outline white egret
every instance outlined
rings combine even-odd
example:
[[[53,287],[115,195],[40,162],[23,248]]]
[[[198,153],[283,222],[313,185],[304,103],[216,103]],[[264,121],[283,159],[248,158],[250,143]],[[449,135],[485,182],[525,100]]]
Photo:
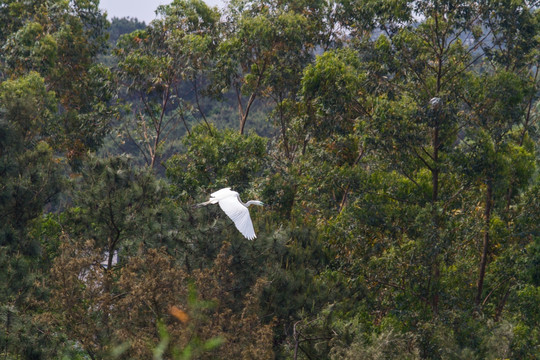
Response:
[[[429,102],[430,106],[434,109],[438,108],[441,103],[441,98],[437,97],[433,97]]]
[[[238,193],[234,191],[229,187],[217,191],[211,194],[209,201],[196,205],[199,206],[204,206],[218,203],[221,208],[234,223],[236,227],[247,239],[252,240],[256,237],[252,222],[250,216],[248,208],[251,205],[263,206],[264,205],[261,201],[255,200],[251,200],[246,203],[242,202]]]

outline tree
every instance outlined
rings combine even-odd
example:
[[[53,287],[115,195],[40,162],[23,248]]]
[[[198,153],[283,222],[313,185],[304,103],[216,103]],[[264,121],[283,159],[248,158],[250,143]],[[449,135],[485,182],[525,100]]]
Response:
[[[493,48],[486,49],[486,58],[489,62],[485,67],[493,73],[493,80],[484,81],[483,87],[487,93],[473,107],[473,113],[477,121],[481,145],[486,151],[480,151],[479,161],[486,161],[487,172],[484,172],[485,194],[483,243],[477,284],[476,305],[480,306],[482,299],[485,273],[491,247],[490,240],[497,203],[496,198],[500,195],[504,200],[506,214],[500,216],[510,222],[509,208],[515,196],[532,176],[533,161],[522,166],[525,157],[532,159],[532,153],[527,157],[526,143],[531,125],[534,121],[532,107],[537,98],[538,62],[538,53],[536,49],[539,40],[534,36],[538,30],[538,13],[534,14],[532,10],[533,5],[525,1],[514,4],[505,4],[505,9],[495,14],[492,8],[487,8],[484,15],[486,25],[493,37]],[[497,187],[502,187],[502,194],[497,194]],[[515,132],[514,128],[520,128],[519,135]],[[490,88],[491,82],[495,88]],[[499,96],[504,92],[504,97]]]
[[[221,247],[222,242],[227,239],[239,241],[238,233],[230,231],[230,219],[217,215],[222,213],[220,207],[210,207],[203,211],[192,208],[196,203],[206,201],[210,193],[224,187],[231,187],[245,197],[256,188],[253,183],[264,171],[266,163],[266,139],[251,133],[245,137],[230,129],[221,131],[212,126],[200,124],[192,129],[191,134],[185,137],[183,141],[186,149],[186,153],[174,155],[166,164],[167,169],[166,174],[171,184],[171,191],[179,207],[183,213],[181,224],[182,230],[192,245],[187,248],[189,253],[187,257],[190,267],[197,267],[206,266],[217,254]],[[256,222],[255,214],[261,212],[252,209],[252,219]],[[216,217],[223,219],[216,224]]]
[[[325,27],[323,15],[328,5],[324,2],[307,2],[303,3],[266,1],[233,1],[228,6],[224,28],[224,39],[218,49],[219,56],[214,77],[216,91],[231,87],[235,92],[239,118],[239,132],[243,134],[252,107],[257,99],[271,98],[278,108],[274,115],[281,129],[287,151],[286,116],[278,107],[285,99],[293,99],[297,91],[303,68],[312,61],[315,48],[333,35],[327,34],[332,30]]]
[[[253,134],[244,137],[236,135],[230,130],[219,131],[214,127],[200,125],[192,129],[192,133],[183,140],[187,149],[185,153],[174,156],[167,164],[167,175],[172,181],[179,194],[188,199],[194,199],[202,190],[215,189],[227,186],[231,186],[240,192],[249,187],[252,180],[264,170],[266,154],[266,139]]]
[[[91,155],[81,168],[81,175],[73,179],[72,204],[59,218],[62,229],[60,247],[53,263],[51,290],[53,294],[48,307],[50,311],[45,321],[49,326],[69,329],[66,335],[73,341],[79,341],[87,353],[93,358],[106,358],[115,345],[113,334],[115,330],[114,316],[109,307],[116,304],[117,299],[118,271],[121,265],[137,254],[139,247],[153,248],[168,245],[172,250],[182,246],[178,233],[174,231],[177,213],[166,199],[167,190],[162,181],[157,180],[149,170],[133,168],[128,157],[112,157],[104,160]]]
[[[178,125],[180,118],[189,134],[188,121],[193,116],[198,116],[207,121],[201,105],[201,97],[204,90],[206,77],[216,47],[219,12],[209,7],[201,0],[176,1],[169,5],[158,8],[164,19],[153,21],[146,29],[136,31],[120,38],[115,53],[119,60],[119,69],[118,76],[129,93],[135,94],[138,101],[131,105],[130,112],[127,116],[128,121],[122,126],[124,135],[136,146],[148,166],[152,168],[158,165],[164,153],[168,138]]]
[[[0,37],[1,45],[4,50],[0,58],[2,78],[23,76],[32,71],[38,72],[45,80],[49,90],[54,91],[58,104],[58,120],[53,141],[50,145],[67,153],[68,159],[77,160],[89,149],[96,150],[107,130],[108,122],[112,115],[112,111],[107,104],[112,96],[110,70],[95,64],[96,57],[104,48],[106,41],[105,25],[106,19],[99,9],[96,1],[88,1],[84,0],[67,3],[59,1],[44,2],[31,2],[9,1],[2,7],[3,31]]]
[[[43,296],[35,287],[35,283],[40,277],[38,269],[42,248],[40,241],[30,234],[34,224],[63,188],[62,167],[51,148],[46,141],[50,136],[56,108],[54,94],[46,89],[44,79],[33,71],[26,76],[0,83],[0,211],[3,215],[0,225],[0,266],[2,281],[0,287],[0,312],[2,316],[0,341],[3,354],[16,356],[23,355],[46,353],[50,346],[40,342],[40,336],[36,333],[32,319],[35,298]]]
[[[67,327],[71,339],[80,343],[88,355],[93,359],[109,358],[115,346],[123,343],[128,345],[122,356],[132,358],[150,357],[160,343],[157,328],[163,324],[170,340],[165,345],[164,353],[175,355],[182,349],[188,349],[202,358],[212,358],[217,353],[229,357],[245,359],[256,358],[267,359],[272,358],[272,336],[271,325],[262,323],[258,314],[259,298],[263,282],[258,283],[238,304],[231,290],[238,280],[230,270],[231,258],[225,255],[227,247],[223,248],[211,268],[190,273],[162,248],[150,249],[140,246],[134,256],[124,256],[122,264],[114,267],[114,274],[107,284],[108,269],[99,265],[102,257],[91,240],[85,243],[65,239],[61,251],[52,268],[52,300],[49,306],[49,321],[59,327]],[[211,339],[223,339],[221,347],[216,351],[203,346]]]
[[[111,22],[109,29],[108,28],[109,37],[108,42],[109,40],[110,45],[114,47],[121,36],[125,34],[131,33],[137,30],[143,30],[146,26],[145,21],[142,22],[135,18],[126,17],[122,18],[112,17]]]
[[[138,169],[133,166],[129,158],[124,156],[105,159],[90,157],[83,168],[80,179],[75,180],[75,190],[72,196],[74,205],[66,212],[65,232],[73,239],[82,241],[91,240],[95,243],[95,247],[107,255],[107,269],[112,269],[113,253],[118,252],[134,252],[139,244],[143,242],[150,246],[164,246],[170,239],[159,232],[154,232],[153,226],[174,226],[174,214],[165,214],[167,187],[151,173],[145,169]]]
[[[495,45],[489,40],[492,34],[508,39],[511,32],[490,30],[479,3],[459,2],[450,3],[430,2],[413,3],[401,2],[390,9],[378,1],[369,9],[354,2],[342,5],[351,12],[343,22],[352,26],[352,49],[324,53],[304,73],[302,95],[306,103],[303,124],[310,137],[305,149],[299,178],[303,183],[297,196],[304,201],[298,213],[317,219],[321,235],[335,253],[335,260],[329,268],[356,284],[365,284],[376,294],[375,299],[359,290],[360,301],[372,315],[372,321],[380,325],[399,319],[391,331],[422,327],[438,328],[437,319],[446,318],[461,324],[466,320],[458,315],[460,307],[469,308],[474,291],[469,284],[477,277],[474,270],[477,256],[469,241],[480,231],[477,211],[470,205],[478,202],[478,185],[463,179],[463,164],[458,161],[467,151],[468,141],[465,137],[477,106],[501,117],[485,127],[496,133],[502,128],[515,129],[530,122],[530,116],[520,118],[532,97],[518,74],[478,75],[487,68],[480,66],[480,59],[490,59]],[[529,151],[514,145],[501,159],[501,166],[494,162],[485,169],[505,172],[503,164],[515,163],[516,192],[530,180],[532,165]],[[437,337],[436,330],[417,333],[420,356],[437,356]],[[471,99],[468,95],[476,89],[471,80],[479,78],[482,91],[490,92],[490,80],[494,83],[490,105],[485,106],[479,98]],[[496,301],[503,306],[508,295],[495,285],[481,301]],[[478,150],[470,148],[471,156],[487,159]],[[423,14],[420,21],[411,18],[413,14]],[[369,329],[373,322],[367,320],[361,324]],[[465,327],[455,332],[466,334]],[[505,232],[498,233],[502,243]],[[510,49],[501,44],[500,50]],[[526,59],[520,55],[515,61]]]
[[[342,359],[349,358],[472,359],[537,358],[540,287],[539,272],[538,81],[539,15],[537,1],[505,0],[391,1],[233,0],[223,12],[198,0],[176,0],[157,9],[160,17],[148,26],[135,20],[114,20],[111,35],[132,27],[115,41],[114,57],[107,49],[107,24],[96,0],[0,1],[0,321],[0,354],[7,358],[240,358]],[[219,206],[196,208],[212,192],[229,185],[245,199],[261,199],[266,206],[249,209],[258,238],[246,241]],[[111,124],[115,127],[104,148],[100,145]]]
[[[487,263],[490,256],[493,221],[499,216],[496,210],[498,206],[506,206],[504,201],[495,201],[498,197],[504,199],[512,177],[512,166],[521,166],[520,179],[514,178],[515,186],[526,184],[532,175],[533,163],[521,165],[520,157],[526,156],[526,150],[510,143],[517,137],[511,135],[512,129],[521,122],[524,114],[525,84],[514,74],[501,71],[491,75],[481,76],[478,80],[477,86],[471,85],[471,92],[475,92],[476,87],[479,97],[471,101],[474,106],[472,114],[471,124],[463,143],[464,153],[467,158],[466,173],[477,176],[484,193],[483,234],[483,240],[475,300],[477,307],[484,303],[483,288]]]

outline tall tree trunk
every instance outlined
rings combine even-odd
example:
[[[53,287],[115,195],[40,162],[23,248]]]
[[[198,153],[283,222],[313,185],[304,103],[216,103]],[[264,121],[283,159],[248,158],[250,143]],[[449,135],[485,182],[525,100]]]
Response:
[[[484,223],[484,229],[482,251],[477,284],[477,292],[475,302],[478,307],[481,303],[485,274],[489,250],[490,234],[490,223],[492,211],[493,197],[493,188],[492,179],[487,179],[485,198]]]
[[[499,321],[506,303],[511,291],[512,287],[513,286],[509,285],[497,307],[494,320],[497,322]]]
[[[432,170],[432,222],[434,234],[434,241],[438,247],[439,237],[439,215],[437,209],[437,203],[439,199],[438,195],[439,193],[439,165],[438,161],[439,139],[439,131],[438,120],[436,120],[435,127],[433,131],[432,141],[433,153],[433,160],[434,164]],[[431,303],[433,314],[438,314],[439,292],[440,273],[438,259],[438,250],[435,254],[433,261],[432,284],[431,293]]]
[[[440,286],[439,249],[440,249],[439,238],[439,226],[440,228],[439,214],[437,208],[437,204],[439,200],[439,174],[440,170],[439,161],[440,133],[440,126],[441,122],[440,115],[440,109],[441,103],[432,104],[434,113],[433,120],[432,140],[431,145],[433,149],[432,159],[434,164],[431,169],[432,177],[432,212],[433,240],[437,249],[434,253],[431,280],[431,304],[433,313],[438,315],[438,310]],[[439,51],[437,55],[437,77],[436,94],[440,94],[442,88],[443,66],[444,62],[442,53],[444,48],[444,37],[439,36],[439,17],[435,15],[437,38],[436,40]]]
[[[282,106],[279,106],[279,114],[281,129],[281,133],[283,141],[283,145],[285,153],[285,155],[288,161],[291,161],[291,153],[289,147],[287,132],[287,125],[285,122]],[[279,101],[282,102],[282,100]]]
[[[240,134],[244,134],[245,124],[246,124],[250,109],[255,100],[257,96],[256,93],[252,93],[249,97],[245,108],[245,110],[242,103],[242,97],[241,92],[239,88],[236,88],[236,92],[237,98],[238,108],[240,119]]]

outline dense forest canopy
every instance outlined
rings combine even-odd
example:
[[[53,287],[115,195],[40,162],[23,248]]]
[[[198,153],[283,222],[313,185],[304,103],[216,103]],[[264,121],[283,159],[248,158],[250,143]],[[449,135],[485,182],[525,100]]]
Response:
[[[0,359],[540,359],[540,232],[539,119],[540,2],[535,0],[335,0],[230,0],[223,9],[208,6],[201,0],[177,0],[157,8],[157,19],[148,24],[129,18],[108,20],[96,0],[0,0]],[[267,205],[249,209],[258,238],[246,241],[218,206],[194,207],[222,187],[232,187],[245,199],[259,199]]]

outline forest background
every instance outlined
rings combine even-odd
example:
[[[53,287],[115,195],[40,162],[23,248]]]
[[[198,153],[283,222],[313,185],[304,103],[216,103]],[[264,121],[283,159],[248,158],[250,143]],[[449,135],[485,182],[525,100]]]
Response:
[[[106,19],[97,0],[1,0],[0,15],[0,358],[5,359],[516,359],[540,359],[540,180],[538,175],[540,15],[538,1],[512,0],[255,0],[232,0],[221,10],[198,0],[178,0],[157,9],[159,17],[147,25],[135,19]],[[246,241],[218,207],[194,208],[214,190],[232,186],[246,200],[255,197],[268,205],[250,210],[258,238]]]

